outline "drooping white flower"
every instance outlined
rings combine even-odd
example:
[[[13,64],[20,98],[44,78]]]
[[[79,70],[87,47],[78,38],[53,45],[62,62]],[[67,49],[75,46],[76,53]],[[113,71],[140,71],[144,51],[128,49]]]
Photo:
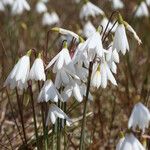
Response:
[[[53,65],[54,63],[53,72],[55,73],[59,70],[63,68],[64,66],[70,68],[68,69],[72,70],[71,66],[72,68],[73,66],[69,52],[70,51],[66,48],[68,47],[64,47],[54,58],[50,61],[46,68],[47,69]]]
[[[24,10],[30,11],[28,10],[30,10],[30,6],[26,0],[15,0],[12,7],[12,14],[14,15],[18,15],[22,14]]]
[[[96,32],[96,30],[92,23],[89,21],[84,25],[83,31],[83,35],[87,38],[91,36],[92,34]]]
[[[107,80],[110,80],[112,84],[117,85],[116,81],[111,71],[110,70],[110,69],[106,61],[104,61],[100,64],[100,68],[101,80],[101,86],[102,88],[106,88],[107,84]]]
[[[50,100],[53,102],[58,102],[58,100],[59,98],[62,102],[62,98],[57,90],[55,86],[51,80],[47,80],[41,90],[38,97],[38,102],[45,102],[43,101],[48,102]]]
[[[149,7],[150,5],[150,0],[146,0],[146,3]]]
[[[44,66],[43,61],[40,57],[42,57],[40,56],[37,58],[36,58],[34,62],[30,71],[29,78],[29,79],[33,80],[37,80],[36,81],[38,80],[41,81],[41,80],[45,81],[46,77],[44,70]]]
[[[123,24],[119,24],[115,32],[114,40],[113,45],[113,51],[115,48],[118,52],[121,51],[124,55],[126,52],[127,49],[129,52],[129,47],[128,40],[126,34],[125,28]]]
[[[42,24],[45,25],[55,25],[53,24],[59,23],[59,18],[57,14],[55,13],[57,12],[53,12],[51,13],[45,12],[42,19]]]
[[[80,19],[81,19],[85,18],[86,20],[89,16],[96,17],[98,15],[104,15],[103,9],[102,11],[99,7],[98,7],[92,3],[88,1],[82,6],[80,13]]]
[[[144,133],[145,131],[145,129],[148,128],[150,120],[150,113],[147,107],[145,107],[142,103],[138,102],[140,103],[137,103],[134,107],[132,111],[132,113],[129,119],[128,126],[128,128],[131,128],[132,127],[134,131],[136,128],[137,127],[143,131]]]
[[[55,27],[51,29],[51,30],[59,33],[63,35],[70,35],[76,39],[79,40],[79,36],[75,33],[69,30],[68,30],[61,28]]]
[[[119,63],[119,55],[116,49],[112,50],[112,46],[110,46],[108,50],[108,53],[106,55],[106,60],[112,72],[116,74],[117,70],[116,62],[117,63]]]
[[[70,96],[73,95],[78,102],[81,102],[83,99],[83,93],[80,92],[82,92],[80,88],[80,86],[75,80],[71,80],[69,84],[67,85],[62,93],[62,96],[65,101],[69,99],[68,98],[72,97]]]
[[[70,118],[58,107],[54,104],[52,104],[49,109],[48,114],[46,121],[46,125],[48,125],[49,121],[49,120],[53,123],[51,124],[55,124],[57,119],[58,118],[67,120],[66,121],[66,125],[69,126],[70,126],[72,122]]]
[[[146,4],[143,0],[138,7],[137,5],[138,8],[134,8],[137,9],[136,13],[135,14],[136,17],[144,17],[142,16],[148,17],[149,16],[149,12]]]
[[[32,51],[28,51],[27,55],[24,56],[19,59],[19,60],[10,73],[6,80],[4,84],[4,86],[10,86],[11,89],[15,89],[13,88],[17,87],[22,90],[27,88],[27,81],[29,76],[30,66],[30,61],[29,56],[31,52]]]
[[[121,150],[122,143],[124,142],[125,138],[126,137],[121,137],[119,141],[116,146],[116,150]]]
[[[75,98],[78,102],[82,102],[83,98],[83,96],[86,96],[86,85],[82,83],[81,85],[81,83],[79,84],[75,81],[71,80],[71,84],[70,82],[64,89],[61,94],[62,97],[64,101],[66,101],[72,96],[76,97]],[[90,92],[89,93],[88,99],[90,100],[93,100],[93,98]]]
[[[2,1],[0,1],[0,11],[4,11],[5,9],[4,5]]]
[[[138,140],[132,133],[128,133],[130,134],[126,134],[125,139],[124,138],[123,142],[120,143],[119,147],[116,148],[119,148],[115,150],[145,150],[145,148],[143,146]]]
[[[101,39],[101,35],[100,35],[99,31],[97,31],[91,35],[84,43],[85,45],[84,49],[87,50],[88,58],[89,61],[92,61],[97,54],[97,57],[102,58],[100,57],[104,56],[104,51]]]
[[[81,80],[79,78],[75,73],[75,71],[73,67],[71,70],[70,70],[65,67],[63,67],[63,68],[57,71],[55,81],[55,86],[59,89],[63,84],[63,86],[67,86],[70,82],[72,79],[73,78],[79,80]]]
[[[98,65],[98,67],[96,71],[93,71],[91,79],[91,85],[94,87],[99,88],[101,84],[101,78],[100,69],[100,65]],[[94,67],[93,66],[93,68],[94,68]]]
[[[124,21],[125,26],[127,30],[131,32],[136,40],[137,40],[139,45],[143,43],[142,42],[141,40],[135,31],[128,23]]]
[[[47,8],[44,2],[39,1],[36,5],[36,11],[41,14],[42,13],[46,12],[47,10]]]
[[[12,5],[14,1],[15,0],[2,0],[2,2],[4,5],[8,5],[12,6]]]
[[[113,4],[114,5],[112,5],[114,9],[123,9],[124,7],[124,3],[120,0],[111,0]]]
[[[108,80],[110,80],[112,84],[117,85],[116,81],[110,69],[108,64],[107,63],[104,59],[105,58],[103,58],[100,64],[96,63],[93,65],[92,78],[92,82],[91,82],[93,86],[97,87],[98,89],[100,85],[102,88],[106,88],[107,84],[108,84]]]

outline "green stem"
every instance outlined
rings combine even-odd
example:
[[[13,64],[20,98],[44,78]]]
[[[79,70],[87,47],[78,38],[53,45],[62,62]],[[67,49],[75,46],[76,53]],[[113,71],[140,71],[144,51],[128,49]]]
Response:
[[[33,94],[32,87],[32,83],[31,82],[28,84],[30,92],[31,103],[33,114],[34,125],[36,138],[37,149],[40,150],[39,145],[38,132],[36,120],[36,117],[34,103]]]
[[[81,132],[80,143],[79,150],[83,150],[84,144],[85,135],[86,121],[86,113],[87,111],[88,97],[90,89],[91,75],[92,74],[93,62],[90,62],[89,66],[89,70],[88,81],[87,86],[86,95],[84,103],[83,119],[82,121]]]
[[[60,130],[61,124],[60,126],[61,121],[60,123],[60,118],[58,118],[57,123],[57,150],[60,150],[61,146],[60,147],[61,143],[61,134]],[[59,109],[61,104],[60,100],[59,99],[58,104]]]
[[[64,150],[67,150],[67,143],[66,130],[66,120],[64,120]],[[63,107],[65,113],[66,113],[66,109],[67,107],[66,106],[66,102],[64,102]]]

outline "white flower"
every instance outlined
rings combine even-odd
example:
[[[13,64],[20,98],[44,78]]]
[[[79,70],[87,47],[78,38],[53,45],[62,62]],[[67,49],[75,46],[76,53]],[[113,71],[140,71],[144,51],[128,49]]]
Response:
[[[75,33],[69,30],[68,30],[61,28],[55,27],[51,29],[51,30],[59,33],[63,35],[70,35],[76,39],[79,40],[79,36]]]
[[[101,78],[100,69],[100,65],[98,65],[98,67],[96,71],[93,71],[91,79],[91,85],[94,87],[99,88],[101,84]]]
[[[136,17],[144,17],[142,16],[148,17],[149,16],[149,12],[146,4],[143,0],[140,5],[136,7],[139,7],[134,9],[138,9],[137,10],[135,14]]]
[[[107,80],[110,80],[112,84],[117,85],[116,81],[111,71],[110,70],[109,66],[108,66],[107,62],[103,61],[100,65],[100,69],[101,79],[101,84],[102,88],[106,88],[107,84]]]
[[[82,102],[83,98],[83,96],[86,96],[86,85],[84,84],[78,84],[75,80],[71,80],[71,83],[70,83],[65,87],[63,93],[62,91],[61,95],[64,101],[66,101],[73,95],[78,102]],[[90,92],[88,98],[89,100],[93,100],[93,98]]]
[[[150,5],[150,0],[146,0],[146,3],[149,7]]]
[[[3,4],[6,5],[10,5],[11,6],[13,4],[14,0],[2,0]]]
[[[45,12],[42,19],[42,24],[45,25],[53,25],[59,22],[59,18],[57,14],[55,13],[57,12],[52,12],[51,14],[47,12]]]
[[[49,109],[47,118],[46,123],[47,126],[49,121],[49,120],[53,123],[51,124],[55,124],[57,119],[57,118],[66,119],[66,125],[69,126],[70,126],[72,122],[70,118],[58,107],[56,105],[52,104]]]
[[[92,23],[89,21],[84,25],[83,31],[83,35],[87,38],[92,35],[92,34],[96,32],[96,30]]]
[[[120,0],[112,0],[114,10],[115,9],[120,9],[124,8],[124,3]]]
[[[66,48],[63,48],[49,63],[46,68],[47,69],[53,65],[54,63],[53,72],[55,73],[59,70],[63,68],[64,66],[70,69],[70,70],[74,69],[70,67],[74,67],[73,66],[69,52],[70,51]]]
[[[62,98],[56,88],[51,80],[47,80],[41,90],[38,97],[38,102],[45,102],[43,101],[48,102],[50,100],[53,102],[58,102],[58,98],[59,99],[62,101],[63,101]]]
[[[22,14],[24,10],[30,11],[28,10],[30,10],[30,6],[26,0],[15,0],[12,7],[12,13],[13,15],[17,15],[18,13],[18,15]]]
[[[128,23],[124,21],[125,26],[127,29],[127,30],[131,32],[136,40],[137,40],[139,45],[143,43],[142,42],[141,39],[140,39],[135,31]]]
[[[39,1],[36,5],[36,11],[39,13],[43,13],[47,11],[47,8],[44,2]]]
[[[133,130],[135,130],[137,126],[139,128],[144,132],[145,132],[145,128],[148,128],[150,120],[150,113],[147,107],[145,107],[142,103],[138,102],[140,103],[137,103],[134,107],[132,111],[132,113],[129,119],[128,126],[128,128],[131,128],[132,126]]]
[[[81,9],[80,14],[80,19],[86,18],[84,19],[86,19],[90,16],[94,17],[98,15],[104,15],[104,12],[98,7],[92,3],[88,1],[88,2],[85,3]]]
[[[17,87],[22,90],[23,88],[24,90],[27,86],[27,82],[29,74],[30,66],[30,60],[28,55],[24,55],[26,56],[21,57],[17,63],[14,67],[13,69],[7,78],[4,84],[4,86],[10,86],[11,89],[15,89],[13,88]]]
[[[58,71],[57,72],[55,80],[55,85],[58,89],[62,86],[61,85],[65,86],[68,85],[72,78],[79,80],[80,80],[78,76],[74,73],[76,71],[72,70],[68,70],[68,69],[64,67]]]
[[[110,46],[109,50],[108,48],[108,53],[106,55],[106,60],[112,72],[116,74],[117,70],[116,62],[117,63],[119,63],[119,55],[116,49],[114,50],[112,50],[112,46]]]
[[[113,51],[115,48],[118,52],[121,51],[124,55],[126,52],[127,49],[129,52],[129,47],[128,40],[126,34],[125,28],[123,24],[119,24],[115,32],[114,40],[113,45]]]
[[[125,139],[125,137],[124,137],[120,138],[120,139],[116,146],[116,150],[121,150],[121,148],[122,144]]]
[[[29,79],[33,80],[37,80],[36,81],[38,80],[41,81],[41,80],[45,81],[46,77],[45,75],[44,68],[43,60],[39,57],[40,58],[36,58],[34,62],[30,71]]]
[[[0,11],[4,11],[5,9],[3,2],[0,1]]]
[[[97,57],[102,58],[100,57],[104,56],[104,51],[101,39],[101,36],[99,32],[97,31],[91,35],[84,43],[85,45],[84,49],[87,50],[88,58],[89,61],[92,61],[97,54]]]
[[[122,144],[118,147],[119,148],[115,150],[145,150],[145,149],[135,136],[131,133],[130,134],[126,134],[125,138],[122,143],[119,144]]]

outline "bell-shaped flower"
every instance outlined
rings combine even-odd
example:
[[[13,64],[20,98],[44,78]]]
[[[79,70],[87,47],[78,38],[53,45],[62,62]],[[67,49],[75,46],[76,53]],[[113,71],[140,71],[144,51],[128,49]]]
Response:
[[[92,34],[96,32],[96,30],[93,24],[89,21],[84,25],[83,31],[83,35],[87,38],[91,36]]]
[[[119,55],[116,49],[114,50],[112,50],[112,46],[110,46],[108,50],[108,53],[106,55],[106,60],[112,72],[116,74],[117,70],[116,62],[117,63],[119,63]]]
[[[30,51],[28,51],[27,55],[24,56],[19,59],[19,60],[10,73],[7,78],[4,84],[4,86],[10,86],[11,89],[15,89],[13,88],[17,87],[22,90],[26,88],[27,88],[27,81],[29,76],[30,66],[30,59],[29,57],[31,53],[31,49]]]
[[[73,69],[70,70],[64,67],[63,68],[58,71],[57,71],[55,80],[55,84],[56,88],[60,89],[59,88],[63,85],[63,86],[67,86],[70,82],[72,79],[73,78],[77,80],[80,80],[78,76],[74,73],[74,69],[72,70]]]
[[[70,84],[67,85],[62,93],[62,98],[63,96],[64,101],[69,100],[67,99],[71,97],[72,94],[78,102],[81,102],[83,99],[83,93],[81,93],[80,85],[74,80],[72,80],[74,79],[70,80]]]
[[[126,29],[132,33],[134,37],[137,41],[139,45],[143,43],[142,42],[141,40],[135,31],[128,23],[124,21],[124,26],[125,24]]]
[[[57,12],[52,12],[51,14],[47,12],[45,12],[42,19],[42,24],[45,25],[50,25],[48,26],[53,25],[59,23],[59,18],[57,14],[55,13]]]
[[[39,81],[37,80],[41,81],[41,80],[45,81],[46,77],[45,73],[44,68],[43,60],[41,58],[41,54],[39,54],[39,57],[35,59],[35,60],[31,68],[29,76],[29,79]]]
[[[53,102],[58,102],[58,100],[59,98],[62,102],[63,101],[61,96],[55,86],[51,80],[47,80],[41,90],[38,97],[38,102],[48,102],[50,100]]]
[[[92,61],[95,57],[96,56],[100,58],[104,56],[105,49],[104,51],[101,39],[101,36],[99,32],[100,31],[97,31],[91,35],[85,42],[84,44],[85,44],[84,50],[87,50],[88,58],[89,61]]]
[[[8,5],[12,6],[12,5],[14,2],[14,0],[2,0],[2,2],[4,5]]]
[[[83,97],[86,96],[86,85],[82,83],[82,84],[75,81],[76,80],[71,80],[71,81],[64,89],[61,94],[62,97],[64,101],[66,101],[72,96],[76,97],[75,98],[78,102],[82,102],[83,101]],[[93,98],[90,92],[89,91],[89,95],[88,99],[90,100],[93,100]]]
[[[125,138],[122,132],[121,132],[119,141],[116,146],[116,150],[121,150],[122,143],[124,142]]]
[[[2,11],[2,13],[5,9],[4,5],[2,1],[0,1],[0,11]]]
[[[129,47],[128,40],[126,34],[125,27],[123,23],[119,23],[118,27],[116,29],[114,38],[113,47],[113,51],[115,48],[118,52],[121,51],[124,55],[126,52],[127,49],[129,52]]]
[[[46,121],[46,124],[47,126],[50,120],[52,123],[53,124],[55,124],[58,117],[59,118],[65,120],[66,120],[66,125],[69,126],[71,125],[72,121],[59,107],[54,104],[52,104],[49,109],[48,114]]]
[[[136,17],[142,17],[145,16],[145,17],[149,17],[149,12],[146,3],[144,1],[141,1],[140,5],[136,6],[135,10],[137,9],[136,13],[135,14]],[[139,7],[137,8],[137,7]]]
[[[36,10],[39,14],[43,13],[47,11],[47,8],[44,2],[40,1],[36,4]]]
[[[109,80],[110,80],[112,84],[117,85],[116,81],[107,63],[104,59],[104,57],[100,65],[100,71],[101,79],[101,83],[99,80],[100,85],[102,88],[106,88],[108,81]],[[96,71],[98,70],[96,69],[95,69]],[[94,67],[93,68],[94,70]],[[100,80],[100,77],[99,78]]]
[[[88,69],[84,67],[83,68],[83,64],[82,61],[78,61],[75,65],[75,70],[76,74],[80,79],[81,80],[85,82],[87,81],[88,73]]]
[[[100,65],[97,66],[99,67],[95,70],[97,71],[93,71],[91,79],[91,85],[94,87],[99,88],[101,84],[101,78],[100,69]],[[94,67],[93,66],[93,68],[94,68]]]
[[[141,103],[140,102],[136,104],[133,109],[131,115],[129,119],[128,126],[128,128],[131,128],[132,127],[134,131],[136,128],[137,127],[143,131],[144,134],[146,128],[148,128],[150,120],[150,113],[147,107],[146,107]]]
[[[89,65],[88,56],[88,55],[86,47],[87,44],[80,38],[81,40],[77,47],[72,59],[73,63],[73,64],[77,64],[78,62],[79,66],[77,67],[84,65],[87,69]]]
[[[80,19],[81,19],[85,18],[86,20],[89,16],[96,17],[98,15],[104,15],[103,9],[102,11],[99,7],[98,7],[92,3],[87,0],[86,1],[85,3],[82,7],[80,13]]]
[[[30,11],[28,10],[30,10],[30,6],[26,0],[15,0],[12,7],[12,14],[14,15],[18,15],[22,14],[24,10]]]
[[[143,146],[138,140],[132,133],[128,133],[130,134],[126,134],[125,138],[116,149],[117,150],[145,150],[145,148]]]
[[[124,7],[124,2],[123,4],[122,0],[110,0],[112,1],[112,5],[114,9],[123,9]]]
[[[59,33],[63,35],[69,35],[73,37],[78,40],[79,40],[79,36],[75,33],[72,31],[61,28],[55,27],[51,29],[51,30]]]

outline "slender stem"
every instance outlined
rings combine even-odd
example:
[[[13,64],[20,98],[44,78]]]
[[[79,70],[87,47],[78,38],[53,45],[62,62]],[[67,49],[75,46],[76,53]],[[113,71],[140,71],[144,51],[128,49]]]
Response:
[[[60,130],[61,126],[61,122],[59,117],[57,120],[57,150],[60,150],[61,146],[61,132]],[[61,107],[61,103],[59,99],[58,104],[59,109]]]
[[[82,121],[81,132],[80,143],[79,150],[83,150],[84,144],[85,135],[86,121],[86,113],[87,111],[88,97],[90,89],[91,75],[92,74],[93,62],[90,62],[89,66],[89,70],[88,81],[87,86],[86,95],[84,103],[83,119]]]
[[[66,133],[66,120],[64,120],[64,150],[67,150],[67,137],[65,133]],[[65,113],[66,113],[66,107],[67,109],[66,104],[66,102],[64,102],[64,104],[63,108]]]
[[[15,117],[12,104],[11,103],[9,94],[6,88],[6,93],[8,98],[8,102],[10,106],[12,116],[16,125],[18,132],[22,141],[23,144],[24,142],[24,140],[21,134],[21,132],[17,122],[15,118]]]
[[[54,137],[55,133],[55,125],[53,125],[52,130],[52,150],[54,150],[54,139],[55,135]]]
[[[37,149],[39,150],[39,148],[40,150],[39,145],[38,132],[36,120],[36,117],[34,103],[33,94],[32,87],[32,83],[30,82],[29,81],[28,86],[29,88],[31,101],[31,105],[33,113],[34,124],[36,139]]]
[[[9,142],[11,149],[12,150],[13,150],[12,142],[11,141],[5,129],[4,130],[5,134]]]
[[[27,141],[25,129],[23,115],[23,108],[21,108],[21,104],[20,101],[21,99],[19,97],[18,91],[16,87],[16,92],[17,100],[18,108],[20,116],[22,128],[25,142],[26,147],[27,145]]]

